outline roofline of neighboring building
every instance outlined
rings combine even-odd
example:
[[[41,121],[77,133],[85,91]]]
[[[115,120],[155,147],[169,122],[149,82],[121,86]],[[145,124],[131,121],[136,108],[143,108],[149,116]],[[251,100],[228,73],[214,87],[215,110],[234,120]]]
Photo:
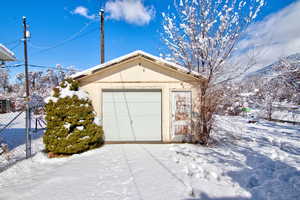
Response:
[[[71,76],[71,77],[75,79],[79,79],[93,74],[107,68],[125,61],[139,56],[144,57],[144,58],[156,63],[160,65],[163,65],[170,68],[174,70],[177,70],[182,73],[185,73],[199,79],[203,79],[205,78],[198,73],[199,72],[191,71],[191,72],[186,68],[182,66],[172,62],[167,61],[164,59],[150,54],[140,50],[138,50],[133,52],[104,63],[93,67],[83,71],[77,73]]]
[[[15,61],[16,59],[16,58],[13,52],[8,49],[8,48],[1,44],[0,45],[0,61]]]

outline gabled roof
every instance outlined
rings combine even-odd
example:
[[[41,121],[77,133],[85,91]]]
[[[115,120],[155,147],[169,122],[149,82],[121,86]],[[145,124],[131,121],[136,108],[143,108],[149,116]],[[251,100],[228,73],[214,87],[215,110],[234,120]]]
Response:
[[[164,59],[150,54],[140,50],[138,50],[133,52],[104,63],[75,74],[71,76],[72,78],[77,79],[82,78],[86,76],[88,76],[105,69],[112,66],[116,65],[134,58],[141,57],[157,64],[163,67],[170,68],[179,72],[188,74],[197,78],[202,79],[204,78],[198,73],[194,71],[190,72],[189,71],[188,69],[182,66],[172,62],[170,62]]]
[[[15,61],[16,59],[14,53],[4,46],[5,45],[0,44],[0,61]]]

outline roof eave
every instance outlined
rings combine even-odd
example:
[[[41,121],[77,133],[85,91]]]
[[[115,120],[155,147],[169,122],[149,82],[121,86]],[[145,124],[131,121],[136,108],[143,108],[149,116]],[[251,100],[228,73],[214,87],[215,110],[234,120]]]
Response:
[[[9,49],[4,46],[5,45],[0,44],[0,61],[16,61],[16,57],[14,55]]]

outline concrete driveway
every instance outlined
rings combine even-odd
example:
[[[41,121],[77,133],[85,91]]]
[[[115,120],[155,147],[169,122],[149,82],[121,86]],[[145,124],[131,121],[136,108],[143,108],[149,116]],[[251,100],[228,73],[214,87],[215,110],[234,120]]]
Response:
[[[67,158],[55,159],[48,159],[43,153],[39,153],[31,159],[20,162],[0,174],[0,199],[11,200],[21,199],[32,200],[42,199],[56,200],[61,199],[65,200],[124,199],[149,199],[153,200],[158,199],[184,199],[188,197],[187,185],[177,172],[182,171],[172,158],[172,152],[169,151],[170,145],[162,144],[113,144],[103,146],[102,148]]]

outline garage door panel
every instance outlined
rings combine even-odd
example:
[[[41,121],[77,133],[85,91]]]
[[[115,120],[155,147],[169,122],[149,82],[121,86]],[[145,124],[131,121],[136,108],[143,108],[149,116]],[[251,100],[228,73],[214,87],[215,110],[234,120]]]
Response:
[[[160,135],[161,131],[161,127],[159,122],[159,126],[156,124],[155,124],[151,122],[156,122],[158,121],[156,120],[161,118],[158,116],[151,116],[149,117],[136,117],[133,126],[138,136],[137,135],[137,140],[144,141],[155,141],[159,140],[157,138],[160,140],[161,136],[156,134],[159,133]],[[157,137],[153,137],[153,135],[156,136],[158,136]]]
[[[105,133],[105,137],[107,141],[161,141],[161,92],[156,91],[156,92],[150,91],[152,92],[138,91],[139,92],[131,91],[108,91],[103,93],[103,125]]]
[[[160,102],[144,102],[146,103],[137,102],[139,103],[131,102],[128,105],[129,109],[125,108],[125,114],[130,114],[138,116],[143,116],[156,115],[160,115],[160,112],[158,112],[160,108]],[[127,112],[129,113],[126,113]]]
[[[129,102],[160,102],[160,99],[156,98],[158,97],[158,93],[161,93],[159,92],[150,92],[152,91],[146,92],[140,92],[142,91],[136,92],[132,91],[128,92],[127,91],[121,92],[113,92],[115,91],[109,92],[110,91],[106,92],[104,90],[105,95],[103,96],[103,100],[107,102],[124,102],[124,98],[125,99]],[[145,94],[146,95],[141,95],[141,94]]]
[[[105,133],[105,140],[117,141],[122,140],[120,141],[125,141],[131,139],[133,136],[131,132],[125,131],[127,132],[121,131],[124,130],[129,130],[130,128],[130,122],[128,118],[112,116],[106,116],[105,122],[105,126],[103,127],[107,127],[104,129]]]
[[[160,103],[137,104],[133,103],[129,103],[128,105],[124,105],[121,103],[105,103],[105,106],[104,111],[106,114],[107,115],[113,115],[116,113],[121,116],[123,115],[128,116],[132,115],[137,116],[160,116],[160,111],[158,114],[158,108],[160,107]]]

